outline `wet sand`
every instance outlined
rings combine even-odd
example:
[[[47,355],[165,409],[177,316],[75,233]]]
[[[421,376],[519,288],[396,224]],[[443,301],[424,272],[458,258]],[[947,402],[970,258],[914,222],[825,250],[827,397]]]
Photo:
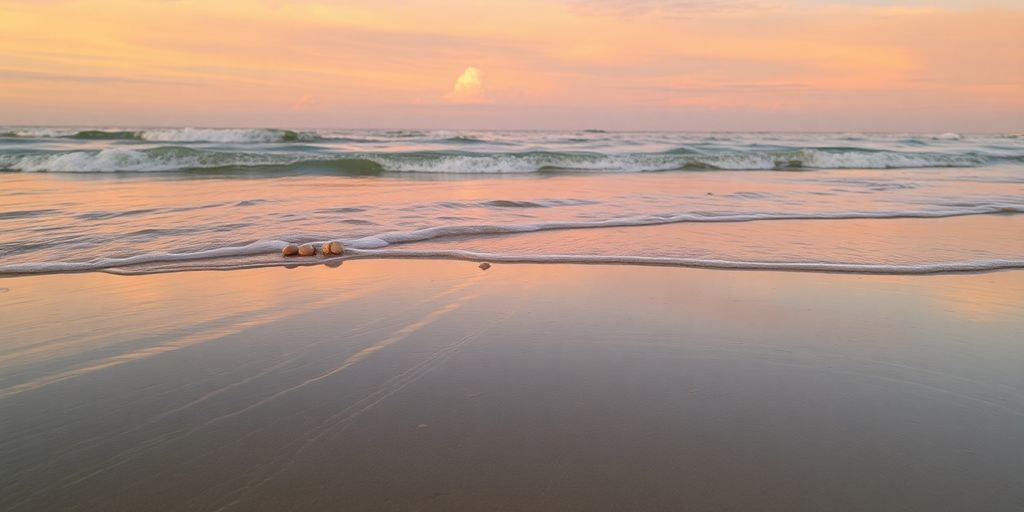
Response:
[[[589,510],[891,510],[1024,510],[1024,271],[904,277],[587,265],[497,265],[484,272],[468,261],[348,261],[336,269],[322,266],[124,276],[95,273],[0,278],[0,510]]]

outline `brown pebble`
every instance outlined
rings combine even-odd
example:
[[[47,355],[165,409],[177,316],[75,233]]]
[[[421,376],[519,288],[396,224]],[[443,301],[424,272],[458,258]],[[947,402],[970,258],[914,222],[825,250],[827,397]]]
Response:
[[[487,262],[482,262],[484,263],[480,263],[479,268],[483,270],[486,270],[490,268],[491,266],[491,264]]]
[[[283,256],[296,256],[299,252],[299,246],[295,244],[288,244],[282,248],[282,252]]]
[[[303,244],[298,247],[298,256],[311,256],[315,255],[316,250],[312,244]]]
[[[331,241],[330,243],[325,243],[322,249],[323,254],[327,255],[331,254],[336,255],[342,255],[344,251],[344,247],[340,242],[336,241]]]

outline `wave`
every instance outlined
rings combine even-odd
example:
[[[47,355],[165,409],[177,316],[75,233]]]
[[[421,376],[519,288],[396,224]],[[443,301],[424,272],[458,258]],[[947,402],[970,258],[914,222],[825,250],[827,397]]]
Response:
[[[44,139],[49,138],[64,138],[72,136],[80,131],[76,129],[58,128],[20,128],[18,129],[11,129],[0,132],[0,137],[9,138],[18,138],[25,139],[40,138]]]
[[[164,129],[144,130],[141,134],[142,140],[157,142],[206,142],[229,143],[261,143],[311,141],[318,140],[320,136],[313,132],[300,132],[278,129],[211,129],[182,128],[178,129]]]
[[[346,158],[319,158],[285,153],[231,152],[211,151],[178,146],[167,146],[143,150],[137,150],[119,147],[93,151],[77,151],[46,154],[26,154],[22,155],[0,154],[0,170],[7,171],[71,173],[144,172],[216,171],[225,172],[245,170],[257,171],[308,172],[326,172],[356,175],[378,173],[384,171],[380,164],[368,159],[354,157]]]
[[[936,218],[990,214],[1024,214],[1024,205],[1010,204],[980,204],[956,209],[913,211],[859,211],[824,213],[787,213],[713,214],[684,213],[616,218],[594,221],[568,221],[497,225],[449,225],[410,231],[390,232],[359,238],[342,240],[350,255],[356,257],[449,257],[459,259],[486,259],[509,262],[574,262],[658,264],[688,266],[714,266],[718,260],[697,260],[668,257],[569,255],[494,255],[455,250],[411,250],[390,248],[394,246],[442,238],[516,234],[542,231],[645,226],[681,223],[778,221],[797,220],[891,219],[900,218]],[[257,256],[274,257],[257,265],[300,264],[307,260],[281,260],[277,255],[281,248],[289,242],[320,243],[324,241],[293,237],[288,240],[263,240],[240,246],[219,248],[183,253],[149,253],[120,258],[104,258],[81,262],[37,262],[0,265],[0,274],[25,274],[90,271],[142,265]],[[732,262],[750,268],[864,272],[883,272],[885,265],[833,263],[774,263]],[[891,273],[957,272],[959,263],[941,263],[922,266],[907,265],[891,267],[899,270]],[[1020,268],[1024,261],[1013,260],[1012,267],[1004,260],[999,260],[1003,266],[991,268]],[[961,271],[990,269],[983,266],[963,266]],[[224,268],[222,264],[192,268]]]
[[[116,131],[94,130],[84,130],[65,136],[67,138],[93,140],[143,140],[143,132],[139,131]]]
[[[490,141],[480,138],[463,135],[459,135],[441,139],[435,142],[455,144],[495,144],[495,141]]]
[[[0,132],[0,137],[19,138],[58,138],[92,140],[124,140],[158,142],[199,142],[222,143],[265,143],[315,141],[322,139],[316,132],[302,132],[280,129],[236,129],[214,128],[175,128],[124,130],[120,129],[89,129],[83,130],[47,128],[31,128]]]
[[[233,165],[266,165],[275,163],[276,157],[271,153],[240,153],[205,151],[183,147],[170,146],[143,150],[136,150],[122,147],[108,148],[97,151],[77,151],[43,154],[30,154],[24,155],[0,154],[0,169],[33,172],[61,172],[74,173],[135,171],[139,172],[172,171],[219,167]]]
[[[578,199],[540,199],[531,201],[521,200],[512,200],[499,199],[495,200],[483,201],[475,205],[496,208],[543,208],[563,206],[577,206],[594,204],[593,201]]]
[[[383,132],[383,135],[390,138],[415,138],[424,137],[428,136],[428,132],[417,130],[392,130]]]
[[[393,172],[459,174],[483,174],[561,172],[646,172],[680,170],[778,170],[973,167],[999,162],[1024,162],[1023,155],[1004,156],[972,154],[910,153],[840,149],[805,149],[789,151],[737,151],[718,153],[671,152],[657,153],[613,154],[561,152],[479,153],[460,151],[429,151],[394,153],[352,153],[301,151],[224,151],[181,146],[163,146],[149,149],[114,147],[98,150],[0,154],[0,170],[38,172],[138,172],[185,171],[233,167],[291,171],[330,169],[343,172]]]

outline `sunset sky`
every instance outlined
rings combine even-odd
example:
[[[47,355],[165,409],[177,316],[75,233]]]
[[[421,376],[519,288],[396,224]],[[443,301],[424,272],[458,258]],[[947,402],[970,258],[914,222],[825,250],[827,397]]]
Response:
[[[378,0],[372,1],[152,1],[0,0],[0,125],[364,127],[753,130],[1024,131],[1024,1],[966,1],[653,0],[475,1]]]

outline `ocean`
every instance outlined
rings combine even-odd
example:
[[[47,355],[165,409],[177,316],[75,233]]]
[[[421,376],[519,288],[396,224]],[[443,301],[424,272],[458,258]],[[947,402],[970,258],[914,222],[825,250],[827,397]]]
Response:
[[[340,258],[282,258],[284,244],[342,240],[348,258],[424,257],[502,262],[565,262],[896,274],[974,271],[1024,268],[1024,134],[725,133],[565,131],[328,130],[158,128],[44,128],[0,127],[0,274],[18,274],[97,270],[124,274],[331,263]]]

